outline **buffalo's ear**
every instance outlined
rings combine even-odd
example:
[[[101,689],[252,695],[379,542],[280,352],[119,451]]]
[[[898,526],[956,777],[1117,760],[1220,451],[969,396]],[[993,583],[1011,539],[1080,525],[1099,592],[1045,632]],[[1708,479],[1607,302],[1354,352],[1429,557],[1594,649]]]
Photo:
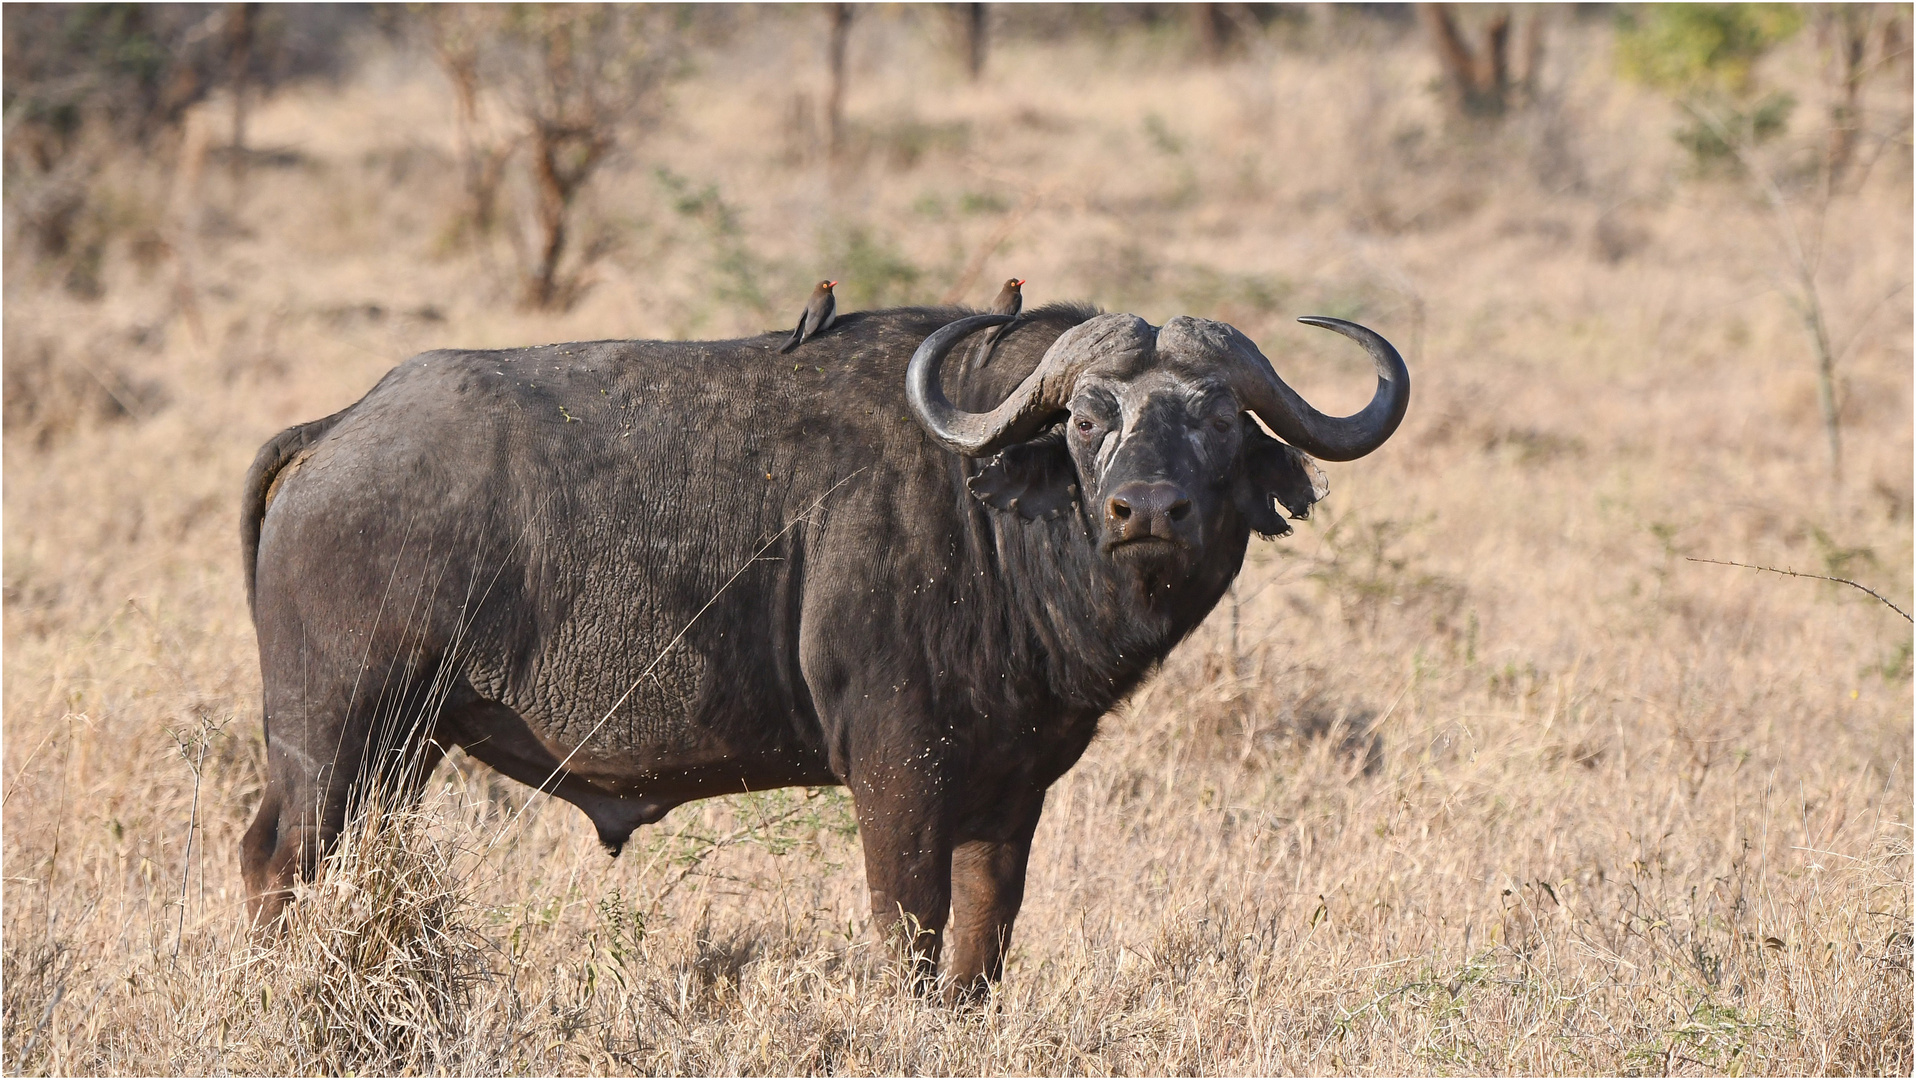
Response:
[[[1015,511],[1024,519],[1055,518],[1069,510],[1078,497],[1077,476],[1061,431],[1054,430],[1031,440],[1009,446],[988,460],[980,472],[967,482],[973,496],[997,511]]]
[[[1241,472],[1236,487],[1237,505],[1255,531],[1268,537],[1286,536],[1292,530],[1276,507],[1281,505],[1294,520],[1308,519],[1311,505],[1328,494],[1328,485],[1323,473],[1307,455],[1288,445],[1271,438],[1246,416]]]

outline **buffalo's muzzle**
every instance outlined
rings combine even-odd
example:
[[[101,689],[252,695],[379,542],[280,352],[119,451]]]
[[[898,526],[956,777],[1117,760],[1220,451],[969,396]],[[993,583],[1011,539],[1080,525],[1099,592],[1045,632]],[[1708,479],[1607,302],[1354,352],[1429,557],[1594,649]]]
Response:
[[[1192,516],[1192,502],[1177,484],[1163,481],[1130,481],[1119,486],[1105,502],[1105,544],[1107,548],[1138,541],[1154,540],[1181,544],[1183,529]]]

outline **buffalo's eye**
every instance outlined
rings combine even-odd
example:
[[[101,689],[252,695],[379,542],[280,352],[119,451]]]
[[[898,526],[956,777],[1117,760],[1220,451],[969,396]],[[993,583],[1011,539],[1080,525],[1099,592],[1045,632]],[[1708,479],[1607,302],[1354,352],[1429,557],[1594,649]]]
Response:
[[[1230,432],[1231,426],[1231,422],[1228,418],[1221,417],[1213,417],[1210,421],[1210,425],[1213,430],[1221,434]]]
[[[1094,431],[1096,426],[1093,421],[1086,419],[1080,419],[1076,421],[1076,427],[1081,435],[1089,436]]]

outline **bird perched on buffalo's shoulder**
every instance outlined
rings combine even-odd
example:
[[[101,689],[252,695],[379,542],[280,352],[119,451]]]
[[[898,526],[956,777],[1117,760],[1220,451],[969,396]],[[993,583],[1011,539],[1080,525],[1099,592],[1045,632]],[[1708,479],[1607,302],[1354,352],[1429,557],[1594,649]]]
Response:
[[[995,327],[987,338],[975,364],[975,369],[981,369],[989,362],[999,340],[1016,322],[1016,318],[1022,309],[1023,299],[1021,290],[1027,279],[1010,278],[1006,280],[990,307],[990,314],[1013,316],[1012,321]]]
[[[835,322],[835,300],[832,290],[838,282],[834,280],[822,280],[815,287],[791,337],[778,351],[782,353],[788,353],[806,341],[822,333]]]
[[[1016,316],[1020,313],[1023,301],[1021,289],[1026,279],[1011,278],[1006,280],[990,309],[990,313],[994,314]]]

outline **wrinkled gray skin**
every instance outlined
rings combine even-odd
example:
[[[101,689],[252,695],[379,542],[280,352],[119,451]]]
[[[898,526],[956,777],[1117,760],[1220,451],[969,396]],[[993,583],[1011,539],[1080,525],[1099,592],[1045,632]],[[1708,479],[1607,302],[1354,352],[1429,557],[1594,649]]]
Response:
[[[406,794],[448,745],[581,807],[614,854],[634,828],[693,798],[788,785],[849,785],[855,803],[879,927],[916,926],[922,970],[930,973],[950,936],[948,995],[963,995],[997,977],[1021,899],[1027,854],[1047,787],[1079,758],[1102,715],[1206,615],[1239,569],[1249,532],[1288,532],[1273,499],[1300,516],[1320,494],[1305,456],[1261,433],[1222,373],[1241,336],[1221,325],[1179,319],[1179,347],[1133,316],[1100,316],[1111,345],[1036,420],[1042,429],[974,458],[940,445],[905,401],[906,361],[926,337],[966,312],[946,308],[846,314],[831,334],[779,357],[780,335],[717,343],[606,341],[509,350],[427,352],[395,368],[358,404],[269,441],[248,476],[242,530],[263,673],[269,778],[241,857],[258,922],[276,919],[296,878],[309,875],[375,777]],[[1012,394],[1054,342],[1093,313],[1057,305],[1025,314],[1004,338],[989,370],[942,380],[959,409],[986,411]]]

